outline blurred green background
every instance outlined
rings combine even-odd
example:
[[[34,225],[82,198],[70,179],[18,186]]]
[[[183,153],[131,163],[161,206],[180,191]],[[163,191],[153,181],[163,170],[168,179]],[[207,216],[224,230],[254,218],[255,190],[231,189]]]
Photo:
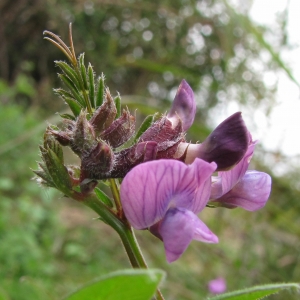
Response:
[[[124,102],[132,111],[138,107],[137,116],[143,117],[154,109],[163,112],[167,110],[181,80],[185,78],[195,91],[198,108],[195,124],[189,131],[188,139],[202,141],[211,130],[208,125],[212,117],[209,112],[218,104],[235,99],[242,110],[260,110],[267,115],[274,104],[276,85],[266,87],[263,81],[263,71],[284,72],[293,80],[290,72],[277,54],[287,43],[285,14],[278,16],[279,32],[256,25],[247,17],[247,9],[234,9],[224,0],[163,0],[159,1],[115,0],[73,1],[59,0],[1,0],[0,5],[0,194],[0,300],[59,299],[83,283],[111,271],[130,267],[117,235],[109,227],[94,219],[96,215],[88,209],[63,197],[54,190],[42,188],[31,180],[38,156],[38,147],[47,124],[60,122],[57,113],[66,110],[66,105],[54,95],[52,88],[59,87],[54,60],[65,59],[58,49],[43,39],[42,30],[54,31],[67,41],[69,21],[73,23],[73,37],[76,53],[86,52],[86,62],[91,62],[98,74],[104,73],[112,94],[120,93]],[[272,173],[272,166],[277,163],[286,164],[290,160],[279,153],[271,153],[258,146],[251,167],[270,173],[273,177],[273,190],[267,206],[254,214],[241,210],[205,209],[200,216],[219,237],[221,243],[214,245],[193,242],[180,260],[170,265],[165,262],[163,244],[146,232],[136,232],[150,267],[161,268],[167,271],[167,279],[161,289],[167,299],[203,299],[208,295],[207,282],[221,275],[226,278],[229,290],[265,283],[300,281],[300,214],[299,166],[294,166],[281,176]],[[277,44],[275,49],[265,41],[264,34],[276,34]],[[285,292],[270,299],[298,299],[296,295]],[[254,69],[253,64],[259,64],[261,72]],[[262,59],[263,53],[268,53],[268,59]]]

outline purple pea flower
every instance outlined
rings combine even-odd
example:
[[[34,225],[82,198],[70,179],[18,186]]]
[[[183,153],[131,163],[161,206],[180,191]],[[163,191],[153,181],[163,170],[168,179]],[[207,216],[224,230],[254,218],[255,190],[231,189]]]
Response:
[[[254,211],[263,207],[268,199],[271,191],[271,177],[266,173],[253,170],[247,171],[251,158],[252,158],[256,142],[251,141],[244,157],[235,167],[228,171],[218,172],[218,176],[213,178],[212,188],[210,197],[212,202],[216,202],[221,206],[229,208],[241,207],[249,211]]]
[[[163,241],[165,249],[167,261],[172,262],[178,259],[186,249],[192,240],[196,240],[209,243],[217,243],[218,239],[200,219],[195,215],[203,210],[207,203],[210,195],[211,185],[211,175],[215,171],[217,166],[214,162],[209,163],[197,158],[191,165],[187,165],[179,161],[162,159],[141,164],[132,169],[125,177],[121,186],[121,199],[124,211],[127,218],[133,227],[137,229],[148,229],[155,235]]]
[[[227,288],[225,279],[221,277],[217,277],[219,278],[214,279],[210,281],[209,280],[208,287],[209,291],[213,294],[220,294],[225,292]]]

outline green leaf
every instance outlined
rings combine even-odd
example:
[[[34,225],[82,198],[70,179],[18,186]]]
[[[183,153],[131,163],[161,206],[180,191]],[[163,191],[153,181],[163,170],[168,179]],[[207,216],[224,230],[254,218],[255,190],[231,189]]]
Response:
[[[138,140],[141,135],[151,126],[154,121],[156,116],[157,116],[157,112],[156,114],[147,116],[144,120],[137,132],[135,137],[134,139],[134,143]]]
[[[102,105],[104,96],[104,82],[105,80],[103,72],[102,74],[98,79],[98,89],[97,93],[96,104],[95,108],[97,108]]]
[[[80,114],[82,107],[77,101],[71,98],[67,97],[64,98],[64,99],[67,104],[68,104],[74,115],[76,117]]]
[[[96,107],[95,98],[95,87],[94,76],[94,72],[91,64],[89,64],[88,69],[89,85],[89,96],[91,105],[95,108]]]
[[[55,94],[59,95],[63,100],[65,99],[65,97],[72,98],[73,98],[73,95],[69,92],[61,88],[57,88],[59,89],[54,89]]]
[[[76,119],[73,115],[69,114],[65,113],[67,114],[59,114],[61,118],[67,119],[70,120],[75,121]]]
[[[222,299],[231,300],[254,300],[261,299],[270,295],[277,293],[282,290],[289,289],[294,289],[298,291],[299,293],[300,289],[300,285],[296,283],[281,283],[277,284],[271,284],[255,286],[250,288],[235,291],[222,294],[212,297],[211,297],[206,300],[224,300]]]
[[[70,90],[72,95],[78,102],[79,103],[84,107],[85,107],[85,102],[84,100],[78,91],[78,90],[74,84],[70,79],[69,77],[63,74],[58,74],[59,77]]]
[[[118,94],[114,99],[115,104],[117,111],[117,113],[115,118],[119,118],[121,114],[121,98],[119,92]]]
[[[99,188],[95,188],[94,190],[98,198],[105,204],[110,207],[113,207],[113,203],[111,199],[101,190]]]
[[[78,76],[72,67],[69,66],[66,62],[62,61],[55,61],[56,64],[70,80],[71,80],[78,90],[80,90],[80,86]]]
[[[42,183],[43,184],[49,187],[55,187],[55,185],[44,163],[38,163],[40,168],[39,170],[33,170],[34,173],[43,180]]]
[[[44,135],[44,148],[47,149],[49,148],[50,149],[54,152],[59,160],[63,165],[64,161],[63,152],[62,146],[59,143],[51,133],[49,133],[48,128]]]
[[[111,273],[106,276],[102,277],[80,289],[66,298],[65,300],[118,300],[144,300],[151,299],[155,292],[159,283],[161,282],[164,277],[164,271],[151,269],[153,270],[130,269]]]
[[[86,90],[88,89],[87,78],[86,68],[84,64],[84,53],[81,53],[78,60],[81,74],[82,79],[85,91]]]
[[[47,169],[56,187],[62,192],[68,195],[69,194],[71,189],[72,189],[72,186],[69,174],[67,169],[62,163],[54,151],[48,148],[43,156],[45,158],[45,162],[47,167]]]

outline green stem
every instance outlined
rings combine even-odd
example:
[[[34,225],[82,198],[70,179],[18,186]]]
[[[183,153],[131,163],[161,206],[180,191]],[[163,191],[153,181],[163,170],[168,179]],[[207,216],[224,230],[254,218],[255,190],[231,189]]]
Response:
[[[127,222],[127,220],[124,221],[118,218],[118,216],[104,204],[100,201],[93,195],[88,197],[82,202],[93,210],[109,225],[116,230],[120,237],[131,264],[133,268],[142,268],[146,269],[147,265],[142,254],[132,228]],[[159,289],[158,289],[156,293],[156,300],[164,300],[164,298]]]
[[[117,210],[119,213],[122,212],[122,207],[120,197],[119,189],[118,185],[116,181],[117,180],[112,178],[110,179],[109,179],[111,191],[114,199]]]
[[[109,225],[116,230],[119,235],[121,239],[131,264],[133,268],[147,268],[147,266],[142,255],[131,227],[123,221],[119,219],[117,215],[104,204],[95,197],[91,196],[83,200],[83,203],[92,209]]]

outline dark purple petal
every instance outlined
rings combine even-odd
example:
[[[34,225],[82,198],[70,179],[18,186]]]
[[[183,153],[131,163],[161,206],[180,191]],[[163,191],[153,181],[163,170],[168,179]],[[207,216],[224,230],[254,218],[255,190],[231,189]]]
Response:
[[[192,212],[188,210],[180,208],[170,208],[167,212],[165,216],[160,225],[159,230],[160,235],[164,243],[167,261],[170,263],[176,260],[181,256],[188,246],[190,242],[194,239],[199,240],[210,243],[214,243],[218,242],[218,239],[197,216]]]
[[[185,162],[189,164],[197,157],[209,162],[215,161],[218,166],[217,170],[226,170],[237,164],[244,156],[248,148],[250,141],[250,135],[241,116],[240,112],[234,114],[221,123],[207,138],[203,143],[189,146]]]
[[[259,209],[263,207],[266,203],[269,197],[271,190],[271,177],[267,174],[262,172],[254,171],[247,171],[240,181],[227,193],[221,197],[211,202],[218,202],[220,206],[223,206],[229,208],[241,207],[249,211],[254,211]]]
[[[125,177],[121,186],[121,199],[124,211],[126,216],[134,228],[139,229],[148,228],[162,219],[169,207],[178,207],[178,206],[189,209],[202,208],[206,205],[210,192],[210,180],[209,178],[214,171],[216,166],[214,163],[210,164],[200,160],[196,160],[195,164],[188,166],[181,162],[174,160],[166,160],[162,159],[141,164],[132,169]],[[202,184],[205,184],[204,192],[198,195],[197,191],[202,189]],[[209,185],[205,183],[209,180]],[[200,196],[196,200],[195,196]]]
[[[209,291],[213,294],[220,294],[225,292],[227,288],[225,279],[221,277],[220,277],[213,280],[209,281],[208,286]]]
[[[186,131],[193,123],[196,112],[196,104],[194,99],[194,95],[193,91],[189,85],[185,80],[182,80],[182,81],[178,89],[171,108],[167,116],[172,122],[176,124],[178,121],[178,116],[182,122],[183,130],[184,131]]]

